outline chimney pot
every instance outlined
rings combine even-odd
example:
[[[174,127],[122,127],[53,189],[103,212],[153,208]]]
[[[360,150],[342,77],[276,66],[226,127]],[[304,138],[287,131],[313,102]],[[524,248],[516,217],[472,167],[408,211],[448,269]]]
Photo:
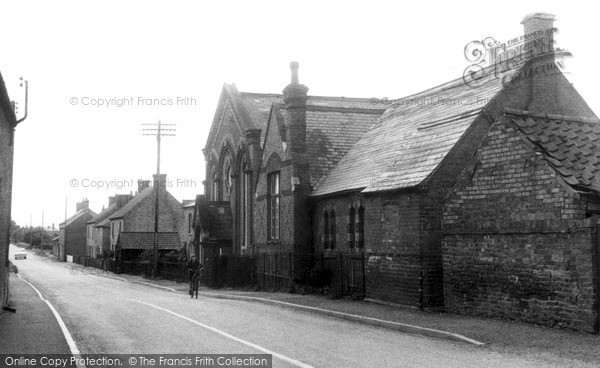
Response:
[[[556,16],[552,14],[537,12],[539,13],[532,13],[525,16],[521,23],[524,27],[524,34],[525,48],[530,55],[528,56],[534,56],[549,52],[554,51],[554,43],[553,34],[555,30],[553,25],[556,18]]]
[[[299,83],[298,72],[299,67],[299,63],[296,61],[292,61],[291,63],[290,61],[291,77],[291,84],[296,85],[300,84]]]

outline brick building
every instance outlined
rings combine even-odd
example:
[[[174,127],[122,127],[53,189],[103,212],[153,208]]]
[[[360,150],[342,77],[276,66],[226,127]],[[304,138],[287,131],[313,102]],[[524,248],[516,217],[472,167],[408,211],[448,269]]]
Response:
[[[8,95],[2,75],[0,73],[0,314],[8,299],[8,266],[9,262],[8,255],[10,240],[11,208],[12,182],[13,166],[14,144],[14,130],[18,122],[11,102]]]
[[[134,196],[125,194],[119,194],[121,195],[110,196],[108,202],[108,207],[104,208],[100,213],[95,216],[89,221],[87,223],[86,242],[87,246],[86,251],[86,256],[91,257],[96,257],[110,250],[110,219],[109,217],[131,200]]]
[[[210,238],[210,248],[234,253],[283,251],[364,253],[366,261],[366,297],[420,307],[516,319],[589,331],[598,330],[598,270],[595,215],[600,208],[598,198],[596,144],[597,118],[562,72],[568,52],[553,49],[553,16],[537,12],[524,18],[525,40],[515,52],[495,53],[500,58],[483,70],[483,78],[472,84],[463,77],[402,99],[384,112],[367,100],[307,96],[307,88],[298,82],[297,64],[292,63],[292,81],[279,96],[239,93],[233,85],[224,87],[204,153],[207,166],[206,201],[196,204],[200,236]]]
[[[142,180],[138,181],[138,191],[135,196],[114,213],[108,217],[110,224],[110,249],[115,251],[120,232],[154,232],[155,226],[155,203],[156,195],[159,195],[158,228],[159,232],[179,234],[182,217],[182,204],[167,191],[168,182],[165,174],[157,175],[153,175],[153,185],[148,181]]]
[[[210,234],[210,245],[201,239],[208,253],[234,254],[283,251],[312,252],[312,232],[308,230],[311,222],[308,198],[311,189],[343,156],[384,110],[382,106],[372,105],[369,99],[307,96],[308,88],[298,83],[298,63],[292,63],[292,80],[282,95],[238,92],[235,85],[224,85],[204,153],[208,178],[205,183],[206,199],[199,204],[198,215],[211,217],[206,219],[199,218],[199,224],[209,224],[214,227],[230,229],[226,237],[219,240],[213,235],[222,232],[209,229],[200,229],[199,234]]]
[[[57,255],[58,260],[66,261],[74,256],[79,257],[86,255],[86,244],[87,222],[91,220],[96,214],[95,212],[89,209],[89,201],[85,199],[80,202],[76,203],[76,213],[69,218],[64,222],[59,224],[59,230],[60,234],[59,243],[59,252]]]

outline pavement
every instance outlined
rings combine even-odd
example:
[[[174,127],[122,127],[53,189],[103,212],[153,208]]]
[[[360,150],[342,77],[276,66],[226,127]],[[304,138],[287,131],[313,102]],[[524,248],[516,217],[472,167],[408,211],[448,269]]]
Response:
[[[4,312],[0,317],[0,354],[26,354],[33,351],[39,351],[41,346],[49,354],[70,354],[71,350],[55,316],[47,304],[38,295],[36,291],[15,273],[11,273],[9,280],[10,293],[8,306],[17,312]]]
[[[457,341],[468,345],[498,352],[509,352],[527,356],[543,354],[568,358],[587,363],[600,363],[600,336],[561,329],[549,328],[511,321],[428,312],[400,306],[344,299],[334,299],[318,295],[304,295],[274,292],[222,289],[215,290],[201,287],[200,297],[241,300],[300,310],[407,333]],[[7,312],[0,315],[0,353],[7,352],[32,351],[27,347],[34,346],[39,350],[41,344],[48,344],[44,351],[69,354],[69,347],[56,320],[46,304],[35,291],[15,274],[10,275],[10,306],[18,310],[15,314]],[[169,292],[187,294],[189,285],[161,279],[150,280],[137,276],[123,274],[119,275],[74,264],[62,263],[63,267],[96,272],[98,276],[112,278],[123,282],[139,284]]]

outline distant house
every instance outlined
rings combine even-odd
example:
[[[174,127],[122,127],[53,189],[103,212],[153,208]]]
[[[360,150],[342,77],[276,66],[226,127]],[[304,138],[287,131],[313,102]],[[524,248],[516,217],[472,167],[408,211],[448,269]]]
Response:
[[[180,229],[180,238],[183,244],[186,248],[186,254],[190,255],[193,254],[198,254],[198,249],[195,248],[194,243],[194,235],[195,231],[194,222],[194,216],[195,212],[196,200],[182,200],[183,209],[182,214],[182,219]]]
[[[87,222],[91,220],[96,214],[95,212],[89,209],[89,201],[85,198],[84,200],[76,204],[76,213],[69,218],[64,222],[59,224],[60,236],[59,254],[57,255],[59,260],[66,261],[74,256],[79,257],[86,255],[86,238]]]
[[[114,195],[116,196],[109,197],[109,205],[87,223],[87,242],[86,255],[89,257],[96,257],[106,251],[110,251],[110,221],[109,217],[131,200],[134,196],[126,194]]]
[[[14,143],[14,130],[19,121],[17,121],[12,104],[8,96],[2,75],[0,73],[0,314],[8,299],[8,254],[10,233],[11,215],[11,203]]]
[[[166,175],[162,174],[159,176],[153,174],[153,185],[150,185],[150,181],[138,180],[138,192],[133,198],[108,217],[110,226],[110,249],[115,251],[119,237],[122,232],[133,233],[131,232],[153,233],[155,228],[155,211],[156,195],[159,195],[158,229],[160,233],[172,233],[179,234],[182,218],[182,204],[166,190],[167,182]],[[178,247],[182,246],[181,239]]]

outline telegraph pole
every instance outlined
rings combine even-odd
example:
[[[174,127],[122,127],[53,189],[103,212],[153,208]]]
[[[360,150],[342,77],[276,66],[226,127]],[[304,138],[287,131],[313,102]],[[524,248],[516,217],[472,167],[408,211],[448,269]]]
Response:
[[[60,247],[60,242],[59,245],[59,260],[64,262],[66,261],[66,257],[67,237],[67,222],[68,218],[67,217],[68,197],[65,197],[65,212],[64,233],[64,237],[62,253]]]
[[[174,124],[163,124],[160,120],[155,124],[141,124],[147,127],[142,129],[144,136],[156,136],[157,144],[157,181],[160,174],[161,137],[166,136],[175,136],[176,129]],[[157,275],[158,252],[159,215],[159,191],[160,182],[154,183],[155,204],[154,215],[154,252],[152,272],[151,277],[153,278]]]

